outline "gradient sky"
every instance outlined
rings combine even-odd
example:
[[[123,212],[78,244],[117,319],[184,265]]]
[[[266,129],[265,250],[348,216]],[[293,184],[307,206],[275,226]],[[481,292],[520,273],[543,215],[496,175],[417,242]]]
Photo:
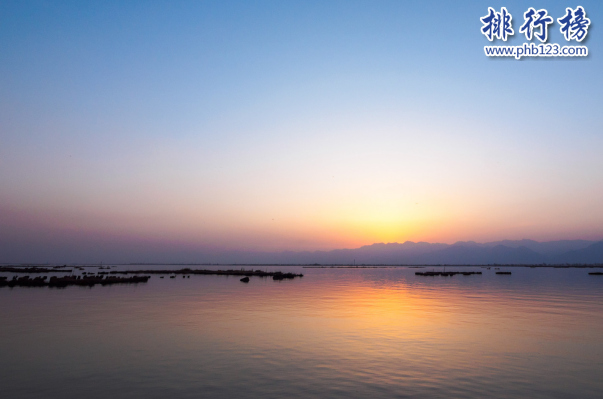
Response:
[[[0,261],[124,260],[148,248],[183,251],[331,249],[382,242],[522,239],[603,239],[603,118],[602,43],[598,27],[603,21],[603,1],[322,1],[110,2],[0,1]],[[487,59],[482,46],[491,44],[480,32],[481,18],[489,7],[506,7],[512,15],[516,34],[507,44],[523,44],[526,40],[518,31],[527,7],[546,8],[555,19],[581,4],[592,22],[586,42],[590,56],[582,59]],[[556,21],[549,29],[549,42],[565,44]]]

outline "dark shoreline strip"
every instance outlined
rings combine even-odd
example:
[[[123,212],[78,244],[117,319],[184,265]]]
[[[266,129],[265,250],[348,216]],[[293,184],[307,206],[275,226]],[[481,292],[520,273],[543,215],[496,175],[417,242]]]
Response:
[[[262,277],[271,277],[275,280],[292,279],[296,277],[303,277],[303,274],[285,273],[279,271],[275,272],[270,272],[259,270],[219,270],[197,269],[190,269],[173,270],[136,270],[114,271],[108,272],[111,274],[165,274],[210,275],[242,276],[249,277],[253,276]]]
[[[317,269],[330,268],[337,268],[341,269],[345,268],[356,269],[365,269],[386,268],[395,268],[398,266],[303,266],[303,268]]]
[[[150,276],[141,276],[123,277],[109,276],[105,279],[104,276],[87,276],[81,277],[75,276],[57,277],[53,276],[47,282],[47,276],[30,279],[28,275],[20,278],[14,278],[8,281],[6,277],[0,277],[0,287],[13,287],[17,286],[26,287],[52,287],[63,288],[71,285],[91,287],[98,284],[103,286],[117,284],[129,284],[146,283],[150,278]]]
[[[0,272],[23,273],[70,273],[73,271],[70,269],[54,268],[48,269],[50,268],[27,267],[0,267]]]

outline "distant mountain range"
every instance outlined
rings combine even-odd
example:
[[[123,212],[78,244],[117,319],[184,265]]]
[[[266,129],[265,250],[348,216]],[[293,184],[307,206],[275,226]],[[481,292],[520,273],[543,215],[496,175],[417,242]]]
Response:
[[[395,265],[481,264],[603,264],[603,241],[565,240],[545,242],[524,239],[522,240],[508,240],[485,243],[477,243],[472,241],[447,244],[420,242],[388,243],[378,243],[354,249],[340,249],[328,251],[280,252],[276,253],[260,252],[231,252],[222,254],[214,260],[224,263],[306,264],[384,264]]]
[[[303,251],[265,252],[241,251],[209,251],[193,248],[172,248],[159,245],[118,243],[122,246],[89,244],[73,245],[68,248],[57,246],[28,251],[29,257],[23,258],[24,249],[9,242],[0,240],[0,262],[39,264],[47,263],[74,264],[83,263],[105,263],[170,264],[249,264],[358,265],[445,265],[464,264],[468,265],[487,264],[603,264],[603,241],[569,240],[542,242],[524,239],[481,243],[467,241],[450,244],[420,242],[388,243],[377,243],[353,249],[338,249],[327,251]]]

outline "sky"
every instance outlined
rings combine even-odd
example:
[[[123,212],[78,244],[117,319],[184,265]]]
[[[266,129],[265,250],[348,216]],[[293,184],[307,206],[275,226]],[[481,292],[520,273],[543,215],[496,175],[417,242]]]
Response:
[[[602,43],[598,29],[603,17],[601,1],[430,1],[106,1],[100,2],[0,1],[0,262],[180,260],[202,260],[202,254],[220,251],[271,251],[352,248],[377,242],[425,241],[450,243],[467,240],[482,242],[504,239],[603,239],[603,118]],[[528,41],[518,30],[528,7],[545,8],[555,20],[580,4],[592,22],[583,43],[565,42],[556,20],[549,28],[549,43],[589,46],[588,58],[489,58],[484,55],[484,45],[520,45]],[[489,7],[510,11],[515,33],[507,42],[489,40],[479,31]]]

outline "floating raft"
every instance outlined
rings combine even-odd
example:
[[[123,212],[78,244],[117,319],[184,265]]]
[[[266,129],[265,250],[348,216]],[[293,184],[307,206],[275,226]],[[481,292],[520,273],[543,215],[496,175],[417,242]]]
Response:
[[[276,280],[292,279],[296,277],[303,277],[303,274],[299,274],[278,272],[268,272],[260,270],[218,270],[196,269],[188,269],[172,270],[135,270],[115,271],[111,271],[110,274],[166,274],[175,275],[180,274],[193,275],[191,274],[200,275],[220,275],[233,276],[250,277],[254,276],[259,277],[271,277]]]
[[[106,278],[103,276],[87,276],[81,277],[75,276],[57,277],[53,276],[47,282],[47,276],[41,277],[36,277],[32,279],[28,276],[17,278],[16,276],[11,280],[7,280],[7,277],[0,277],[0,287],[8,286],[9,287],[21,286],[26,287],[64,287],[72,285],[81,286],[88,286],[90,287],[98,284],[103,286],[117,284],[129,284],[146,283],[150,278],[150,276],[143,276],[121,277],[109,276]]]
[[[475,275],[480,275],[482,274],[481,270],[480,272],[456,272],[458,271],[450,272],[446,272],[442,271],[440,272],[431,271],[433,272],[426,271],[428,272],[415,272],[415,275],[426,276],[442,276],[446,277],[453,276],[459,274],[467,276],[477,274]]]
[[[511,272],[496,272],[496,274],[501,275],[510,275],[513,273]]]
[[[603,275],[603,272],[590,272],[589,275]]]

